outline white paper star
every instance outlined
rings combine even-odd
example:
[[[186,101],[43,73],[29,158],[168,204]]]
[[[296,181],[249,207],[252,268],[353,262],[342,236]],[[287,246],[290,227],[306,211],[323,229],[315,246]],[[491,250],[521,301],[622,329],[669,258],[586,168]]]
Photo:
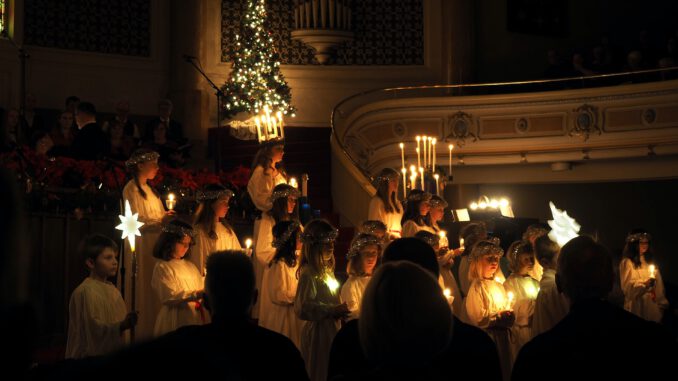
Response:
[[[548,221],[548,225],[552,228],[548,235],[551,240],[557,243],[562,247],[572,239],[578,236],[578,233],[581,227],[573,218],[569,217],[566,211],[562,211],[556,208],[553,202],[548,202],[554,219]]]
[[[135,236],[141,236],[139,228],[145,224],[138,221],[138,213],[132,214],[130,205],[128,200],[125,200],[125,215],[119,215],[121,223],[115,228],[122,231],[122,239],[128,238],[131,248],[134,252],[135,246]]]

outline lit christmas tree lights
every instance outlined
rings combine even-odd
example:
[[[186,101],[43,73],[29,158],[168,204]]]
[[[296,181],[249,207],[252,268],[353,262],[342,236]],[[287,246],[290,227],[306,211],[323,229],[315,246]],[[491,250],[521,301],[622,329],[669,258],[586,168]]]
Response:
[[[223,106],[223,114],[227,119],[240,112],[245,112],[253,116],[263,114],[266,107],[271,115],[294,116],[295,109],[291,104],[291,92],[281,72],[279,57],[274,48],[273,40],[265,25],[266,15],[265,0],[247,0],[247,8],[238,34],[234,36],[236,40],[236,49],[232,57],[233,65],[228,82],[221,88],[225,95]]]

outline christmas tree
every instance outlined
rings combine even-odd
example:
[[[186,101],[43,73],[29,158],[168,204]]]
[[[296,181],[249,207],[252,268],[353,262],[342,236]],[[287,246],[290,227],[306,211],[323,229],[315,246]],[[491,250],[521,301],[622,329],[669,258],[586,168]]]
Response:
[[[228,81],[222,88],[225,98],[223,103],[224,111],[224,117],[229,118],[238,113],[245,112],[253,116],[260,114],[267,105],[269,111],[273,114],[280,112],[284,115],[293,114],[295,109],[291,105],[291,92],[280,70],[279,57],[274,48],[272,38],[265,25],[266,15],[265,0],[247,0],[247,8],[240,27],[240,32],[234,36],[236,43],[236,48],[232,58],[233,66]]]

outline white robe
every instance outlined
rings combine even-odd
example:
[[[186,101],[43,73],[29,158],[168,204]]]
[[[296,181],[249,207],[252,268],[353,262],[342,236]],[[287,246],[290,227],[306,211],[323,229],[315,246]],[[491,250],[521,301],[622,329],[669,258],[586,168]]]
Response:
[[[377,220],[383,222],[386,226],[389,233],[394,233],[394,235],[400,235],[402,230],[401,222],[403,214],[402,207],[400,207],[400,212],[395,211],[391,213],[387,213],[383,202],[378,196],[374,196],[370,201],[368,209],[368,220]]]
[[[156,337],[188,325],[199,325],[209,323],[209,315],[202,305],[194,301],[189,301],[190,297],[196,292],[204,289],[204,279],[194,264],[188,260],[178,259],[172,259],[168,261],[158,261],[154,270],[152,281],[152,287],[158,295],[158,299],[162,302],[162,306],[157,316],[154,332]]]
[[[405,238],[409,237],[413,237],[420,231],[427,231],[434,234],[437,234],[435,230],[431,227],[424,225],[419,225],[412,220],[407,220],[402,226],[402,237]]]
[[[195,245],[191,250],[191,254],[189,258],[196,266],[204,277],[207,258],[214,252],[226,250],[243,250],[235,233],[219,222],[215,226],[216,239],[210,238],[208,233],[205,229],[198,225],[194,226],[195,238]]]
[[[305,361],[310,380],[315,381],[325,381],[327,377],[330,350],[333,339],[340,327],[340,321],[331,316],[332,309],[341,303],[338,291],[333,293],[319,276],[314,275],[308,267],[301,271],[294,307],[296,315],[303,321],[301,336],[301,354]]]
[[[556,271],[552,269],[548,269],[544,271],[539,287],[540,287],[535,304],[535,310],[533,318],[532,333],[532,338],[551,329],[567,315],[569,311],[569,303],[565,295],[558,291],[555,281],[555,275]]]
[[[649,266],[642,255],[640,268],[635,268],[632,261],[625,257],[620,263],[620,273],[621,287],[624,294],[624,309],[644,319],[656,322],[660,322],[663,316],[663,312],[668,306],[668,300],[666,299],[662,277],[658,269],[655,270],[655,275],[656,281],[654,291],[655,297],[653,301],[652,294],[648,290],[643,283],[650,278]]]
[[[504,284],[507,294],[510,290],[514,295],[514,301],[513,308],[515,315],[515,323],[511,329],[513,337],[511,341],[512,349],[512,353],[515,357],[524,344],[531,340],[532,336],[532,320],[534,315],[536,299],[539,291],[539,283],[534,279],[529,276],[521,276],[514,273],[508,277]]]
[[[139,312],[138,323],[135,329],[135,340],[144,340],[152,338],[156,317],[160,309],[160,303],[150,286],[154,269],[157,259],[153,257],[153,248],[161,233],[161,221],[166,213],[162,201],[153,192],[147,184],[142,184],[142,188],[146,194],[146,200],[141,195],[132,179],[126,185],[123,190],[123,198],[129,201],[132,212],[139,214],[138,219],[145,224],[141,229],[141,237],[136,237],[135,245],[138,267],[136,286],[136,304],[135,309]],[[125,278],[125,293],[124,298],[127,304],[128,310],[132,311],[131,300],[132,291],[131,279],[133,271],[131,250],[127,239],[125,239],[125,247],[124,264],[126,269]]]
[[[255,287],[259,290],[263,290],[265,286],[264,281],[264,273],[268,270],[269,264],[275,255],[276,249],[271,245],[274,239],[272,230],[276,222],[274,218],[267,213],[263,213],[260,218],[255,221],[253,233],[254,237],[254,249],[253,264],[255,275]],[[259,292],[261,296],[257,301],[252,310],[253,319],[261,316],[261,304],[269,301],[262,300],[266,297],[263,292]]]
[[[127,308],[118,289],[112,283],[99,281],[88,277],[74,290],[70,298],[68,336],[65,357],[77,359],[92,356],[106,355],[122,347],[129,339],[127,332],[121,333],[120,326],[127,314]]]
[[[496,344],[502,370],[505,381],[510,379],[513,355],[512,348],[510,344],[509,329],[501,327],[494,327],[493,323],[496,319],[499,312],[507,310],[507,294],[502,284],[493,280],[482,280],[476,279],[471,284],[465,302],[469,323],[485,330]]]
[[[269,211],[272,207],[271,195],[275,186],[282,183],[286,183],[285,177],[279,172],[274,176],[266,172],[262,166],[257,166],[252,173],[247,186],[248,193],[257,209],[263,212]]]
[[[262,313],[259,320],[261,326],[282,334],[289,338],[300,350],[301,346],[301,329],[302,323],[295,313],[294,308],[294,303],[298,285],[297,272],[298,266],[292,267],[288,266],[284,261],[280,260],[273,263],[266,273],[266,288],[262,290],[262,294],[266,294],[267,306],[262,305]]]
[[[364,292],[371,277],[367,276],[360,276],[350,275],[349,277],[342,287],[340,292],[341,300],[346,303],[351,313],[348,320],[359,318],[361,304]]]

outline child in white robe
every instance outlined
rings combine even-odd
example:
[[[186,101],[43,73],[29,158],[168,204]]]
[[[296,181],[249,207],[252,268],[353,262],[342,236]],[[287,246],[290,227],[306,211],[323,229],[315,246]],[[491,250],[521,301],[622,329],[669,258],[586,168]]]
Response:
[[[162,306],[157,316],[154,331],[155,336],[160,336],[183,326],[192,325],[199,325],[209,323],[209,315],[203,306],[204,280],[197,267],[189,260],[185,258],[192,243],[193,230],[191,225],[179,220],[174,220],[164,226],[160,237],[154,249],[153,255],[160,260],[155,267],[151,284],[153,289],[157,294]]]
[[[324,220],[312,220],[306,226],[301,236],[303,245],[299,281],[294,305],[296,314],[303,322],[301,336],[301,354],[305,361],[310,380],[315,381],[325,381],[327,377],[330,347],[333,340],[340,326],[340,320],[347,317],[350,312],[346,304],[341,302],[338,289],[339,285],[334,275],[334,243],[339,232]]]
[[[544,270],[539,286],[539,290],[535,304],[535,309],[532,327],[532,338],[551,329],[567,315],[569,311],[569,302],[563,293],[559,292],[555,282],[555,277],[560,247],[545,234],[536,239],[534,244],[536,257],[537,261],[540,263]]]
[[[410,191],[407,200],[405,212],[402,221],[402,237],[413,237],[418,231],[423,230],[435,233],[429,221],[429,217],[431,194],[417,189],[415,189]]]
[[[147,182],[155,177],[159,170],[158,161],[159,153],[145,149],[137,149],[125,164],[133,177],[126,185],[123,190],[123,198],[130,203],[131,212],[138,213],[138,221],[145,223],[140,229],[142,237],[136,237],[135,246],[137,260],[136,301],[136,308],[140,315],[135,334],[135,339],[144,340],[152,338],[156,316],[160,309],[160,304],[150,286],[156,260],[153,256],[153,249],[160,235],[163,223],[167,222],[173,217],[174,211],[166,211],[159,195]],[[126,270],[124,275],[125,293],[124,298],[131,310],[131,279],[133,271],[131,250],[127,241],[125,243],[124,267]]]
[[[654,261],[654,252],[650,234],[641,229],[636,229],[627,236],[624,252],[624,257],[620,263],[620,271],[621,287],[625,297],[624,302],[624,309],[644,319],[656,322],[662,322],[663,315],[669,304],[665,295],[663,279]]]
[[[471,281],[469,277],[469,271],[470,265],[469,256],[472,251],[475,244],[476,243],[483,240],[488,240],[488,235],[486,226],[484,222],[474,223],[469,224],[462,229],[460,233],[460,243],[463,238],[464,245],[463,253],[459,261],[458,274],[457,278],[460,284],[460,289],[463,296],[467,295]],[[499,266],[494,277],[502,284],[505,280],[505,276],[502,270]],[[499,243],[498,238],[494,237],[491,239],[496,241],[497,245]]]
[[[270,199],[274,187],[279,184],[287,183],[286,175],[284,170],[281,165],[284,154],[284,145],[282,140],[272,140],[263,144],[255,156],[252,167],[252,173],[247,186],[248,192],[255,206],[259,211],[264,212],[269,211],[273,205]]]
[[[274,239],[272,231],[274,226],[281,221],[299,220],[298,211],[297,200],[300,195],[299,191],[295,188],[287,184],[278,184],[274,189],[270,197],[272,207],[269,211],[262,213],[261,217],[256,220],[254,226],[254,251],[253,262],[255,273],[256,286],[258,290],[262,290],[267,287],[264,281],[266,271],[267,271],[276,251],[272,244]],[[268,312],[264,309],[270,305],[270,301],[265,299],[268,295],[262,292],[252,310],[253,318],[261,318],[263,314]]]
[[[207,185],[203,190],[196,192],[196,198],[200,203],[195,213],[194,218],[195,245],[192,249],[189,259],[197,266],[201,274],[205,277],[205,266],[208,256],[216,251],[235,250],[242,250],[239,240],[232,228],[225,219],[229,210],[229,203],[233,196],[233,192],[218,184]]]
[[[532,336],[532,320],[534,315],[536,299],[539,291],[539,283],[530,275],[534,268],[535,260],[532,244],[528,241],[516,241],[509,247],[508,252],[509,265],[512,271],[511,275],[504,281],[504,287],[508,293],[512,293],[514,298],[512,307],[515,315],[515,322],[511,330],[513,335],[511,342],[513,356],[516,356],[524,344],[531,340]]]
[[[107,237],[95,234],[87,237],[79,244],[79,255],[84,261],[91,274],[77,287],[71,295],[69,306],[69,322],[65,358],[77,359],[92,356],[106,355],[124,346],[129,340],[126,332],[136,324],[137,320],[136,312],[127,313],[127,308],[118,289],[107,279],[115,276],[118,270],[118,248],[114,241]]]
[[[540,237],[548,234],[547,228],[542,224],[532,224],[527,228],[522,237],[522,240],[529,241],[532,246],[534,252],[536,239]],[[541,280],[544,270],[542,266],[537,262],[532,270],[530,270],[530,276],[539,282]],[[536,257],[536,251],[535,254]]]
[[[386,225],[390,239],[400,238],[402,229],[401,222],[403,214],[403,209],[401,204],[397,198],[397,193],[399,184],[400,174],[396,171],[390,168],[384,168],[375,179],[374,185],[377,190],[376,194],[370,201],[368,208],[368,220],[377,220],[381,221]]]
[[[465,301],[466,311],[470,323],[485,330],[496,344],[504,380],[509,380],[510,378],[513,355],[510,343],[510,330],[514,323],[515,317],[510,305],[507,294],[502,284],[495,280],[495,275],[499,266],[499,260],[503,253],[501,247],[489,241],[481,241],[475,244],[469,257],[470,261],[469,275],[472,281]]]
[[[378,262],[381,251],[381,242],[376,236],[365,233],[360,233],[352,241],[349,251],[346,256],[348,261],[347,268],[348,278],[341,288],[341,300],[346,303],[350,311],[349,319],[354,319],[359,318],[362,299],[364,291]]]
[[[295,315],[294,304],[298,282],[297,273],[300,260],[301,242],[300,238],[301,228],[300,223],[294,219],[290,221],[282,221],[276,224],[273,229],[274,240],[273,245],[276,249],[276,254],[270,263],[263,282],[266,286],[262,291],[262,311],[266,312],[260,315],[259,325],[286,336],[300,349],[301,320]]]

